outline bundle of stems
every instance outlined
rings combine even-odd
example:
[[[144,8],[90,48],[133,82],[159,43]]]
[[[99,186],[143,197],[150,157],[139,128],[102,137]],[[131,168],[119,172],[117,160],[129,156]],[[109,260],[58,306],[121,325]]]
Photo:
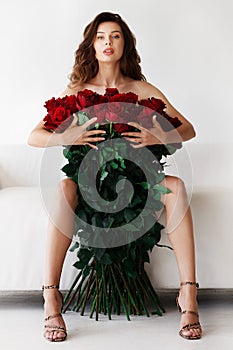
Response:
[[[121,263],[104,264],[100,263],[93,259],[89,264],[89,275],[83,274],[83,270],[79,271],[70,289],[65,296],[63,310],[64,314],[68,310],[79,312],[83,316],[89,301],[90,306],[90,319],[94,314],[97,322],[99,318],[99,314],[107,315],[109,320],[111,320],[111,315],[115,314],[119,315],[123,312],[126,316],[127,320],[130,321],[130,315],[145,315],[150,318],[150,313],[161,316],[164,310],[145,270],[143,263],[139,263],[136,269],[136,274],[132,277],[127,274],[122,268]],[[154,310],[150,312],[148,305],[153,307]],[[140,256],[138,260],[141,261]]]

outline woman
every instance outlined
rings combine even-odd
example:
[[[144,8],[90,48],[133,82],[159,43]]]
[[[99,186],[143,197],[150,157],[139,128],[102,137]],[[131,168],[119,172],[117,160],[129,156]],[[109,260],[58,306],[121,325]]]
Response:
[[[178,117],[182,124],[175,130],[164,132],[154,120],[154,128],[149,131],[136,124],[140,132],[123,133],[127,139],[133,140],[132,147],[137,148],[155,144],[166,144],[186,141],[194,137],[195,133],[193,126],[173,107],[159,89],[147,82],[141,71],[139,57],[135,47],[135,38],[124,21],[116,14],[105,12],[99,14],[86,28],[84,32],[84,38],[76,53],[75,62],[70,79],[70,84],[61,96],[76,94],[79,90],[89,89],[103,95],[106,88],[115,87],[122,93],[131,91],[138,95],[139,99],[154,97],[163,100],[167,106],[166,113],[171,117]],[[196,283],[194,242],[193,233],[192,219],[185,188],[183,183],[178,177],[166,176],[163,184],[170,189],[171,193],[164,195],[161,199],[165,206],[166,212],[166,223],[170,241],[175,253],[181,284],[180,292],[177,298],[177,304],[181,313],[180,329],[179,334],[186,339],[200,339],[202,331],[198,319],[198,307],[196,297],[198,284]],[[62,297],[58,289],[64,259],[71,242],[74,217],[73,212],[77,205],[76,184],[70,179],[65,179],[60,183],[56,210],[58,218],[61,214],[66,217],[66,223],[62,230],[49,221],[46,255],[45,282],[44,290],[45,326],[44,336],[51,341],[64,341],[67,335],[64,321],[61,314]],[[96,121],[92,119],[81,126],[77,126],[75,117],[73,123],[62,134],[52,134],[45,129],[41,121],[30,134],[28,142],[31,146],[42,147],[73,144],[78,145],[88,144],[92,148],[96,148],[95,142],[105,140],[101,136],[102,130],[86,131],[87,127]],[[72,210],[72,214],[66,207],[63,203],[67,203]]]

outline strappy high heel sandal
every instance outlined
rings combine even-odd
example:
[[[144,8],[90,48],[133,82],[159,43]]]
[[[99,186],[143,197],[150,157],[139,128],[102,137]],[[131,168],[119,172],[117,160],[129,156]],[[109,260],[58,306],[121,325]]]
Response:
[[[176,302],[178,309],[181,314],[192,314],[196,316],[198,320],[197,322],[187,324],[180,329],[179,334],[182,337],[189,340],[195,340],[200,339],[202,334],[202,329],[199,320],[199,316],[197,312],[192,310],[182,310],[179,304],[178,300],[180,293],[181,292],[179,292],[176,298]],[[193,329],[195,329],[200,331],[200,334],[191,336],[185,335],[184,332],[192,330]],[[199,284],[195,282],[191,282],[187,281],[189,282],[181,282],[180,286],[190,285],[194,285],[197,288],[199,288]]]
[[[65,328],[63,327],[50,324],[45,324],[44,327],[44,336],[48,341],[55,342],[60,342],[65,340],[67,336],[67,333]],[[47,289],[57,289],[57,290],[61,297],[62,303],[63,306],[63,296],[61,292],[59,290],[59,286],[57,285],[51,285],[49,286],[42,286],[42,290]],[[62,337],[51,338],[47,338],[45,335],[45,333],[53,333],[55,332],[60,332],[64,334],[64,336]],[[47,316],[44,320],[46,322],[50,320],[55,318],[62,317],[61,312],[55,314]],[[62,311],[62,307],[61,305],[61,309]]]

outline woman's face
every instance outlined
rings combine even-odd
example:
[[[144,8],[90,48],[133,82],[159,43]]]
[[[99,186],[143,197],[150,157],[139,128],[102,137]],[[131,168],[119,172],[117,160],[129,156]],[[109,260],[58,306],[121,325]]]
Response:
[[[103,22],[98,26],[96,36],[93,44],[96,54],[96,59],[100,62],[115,62],[120,60],[122,56],[124,48],[124,39],[123,34],[121,28],[117,23],[113,22]]]

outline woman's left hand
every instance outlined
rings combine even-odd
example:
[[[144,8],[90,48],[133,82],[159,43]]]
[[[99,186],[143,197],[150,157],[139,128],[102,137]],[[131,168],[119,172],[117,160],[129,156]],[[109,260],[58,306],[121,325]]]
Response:
[[[143,127],[137,123],[133,122],[129,122],[128,124],[140,130],[139,132],[123,132],[121,135],[125,137],[126,140],[133,142],[137,144],[132,144],[130,145],[134,148],[140,148],[146,146],[158,144],[164,144],[165,142],[165,133],[162,129],[160,125],[156,120],[156,116],[154,116],[153,119],[153,123],[154,127],[150,129],[147,129]]]

